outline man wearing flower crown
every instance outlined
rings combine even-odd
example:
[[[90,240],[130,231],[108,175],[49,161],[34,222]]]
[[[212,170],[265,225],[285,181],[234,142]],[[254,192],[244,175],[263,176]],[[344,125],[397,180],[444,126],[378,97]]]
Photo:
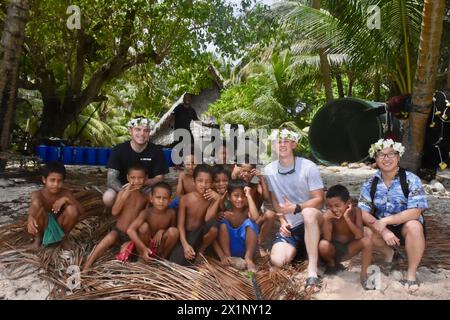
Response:
[[[129,167],[139,162],[146,168],[148,177],[145,183],[146,187],[150,187],[164,179],[164,174],[168,174],[169,170],[161,147],[149,142],[150,134],[153,124],[152,120],[141,117],[138,117],[129,121],[128,126],[131,140],[117,145],[113,148],[107,165],[107,189],[103,195],[103,201],[106,207],[112,207],[115,201],[117,194],[124,186],[127,182],[126,175]]]
[[[271,252],[271,263],[275,268],[291,262],[297,256],[304,256],[307,251],[308,261],[308,277],[306,281],[306,287],[314,287],[320,285],[317,273],[318,253],[318,245],[320,238],[320,226],[323,220],[320,210],[323,206],[324,197],[323,184],[318,167],[311,161],[294,155],[294,151],[297,145],[299,138],[298,134],[285,128],[280,131],[276,130],[271,134],[272,147],[277,154],[278,160],[272,162],[263,169],[266,177],[273,205],[280,220],[281,226],[279,231],[276,235]]]
[[[425,244],[424,220],[422,214],[424,210],[428,208],[426,197],[420,179],[414,174],[399,167],[399,161],[405,150],[401,144],[390,139],[381,139],[372,145],[369,151],[369,155],[376,160],[378,170],[375,175],[363,184],[359,199],[358,206],[362,211],[364,224],[370,228],[373,234],[372,238],[374,249],[383,253],[385,261],[381,267],[386,271],[390,271],[399,255],[398,246],[405,245],[408,261],[407,277],[400,282],[411,290],[417,290],[419,284],[416,277],[416,271],[424,252]]]

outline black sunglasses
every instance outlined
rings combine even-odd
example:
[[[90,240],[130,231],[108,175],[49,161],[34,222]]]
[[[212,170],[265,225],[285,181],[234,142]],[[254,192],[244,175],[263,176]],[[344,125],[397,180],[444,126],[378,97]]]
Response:
[[[290,170],[286,172],[280,172],[280,167],[278,162],[278,173],[282,175],[286,175],[291,174],[295,172],[295,168],[296,162],[294,158],[294,167]]]

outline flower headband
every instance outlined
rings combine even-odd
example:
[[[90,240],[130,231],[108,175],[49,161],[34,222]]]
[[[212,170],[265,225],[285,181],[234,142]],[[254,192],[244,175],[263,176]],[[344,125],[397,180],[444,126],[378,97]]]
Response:
[[[391,139],[381,139],[376,142],[376,143],[372,144],[369,150],[369,155],[373,158],[375,158],[377,152],[382,150],[386,148],[392,148],[399,153],[400,157],[401,156],[403,155],[405,151],[405,147],[400,143],[399,142],[395,142]]]
[[[298,142],[299,138],[299,134],[295,132],[284,128],[284,129],[281,130],[281,132],[277,129],[273,130],[270,135],[269,138],[271,141],[279,139],[290,140],[296,142]]]
[[[128,122],[128,127],[130,128],[140,126],[146,126],[151,128],[154,126],[154,122],[152,120],[145,118],[134,118]]]

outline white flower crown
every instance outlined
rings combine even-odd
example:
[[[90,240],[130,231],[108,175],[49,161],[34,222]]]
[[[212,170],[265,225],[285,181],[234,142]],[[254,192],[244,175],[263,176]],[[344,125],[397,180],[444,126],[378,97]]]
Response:
[[[128,127],[130,128],[138,126],[146,126],[151,128],[154,126],[154,122],[152,120],[145,118],[137,118],[130,120],[128,123]]]
[[[290,140],[296,142],[298,142],[299,138],[299,134],[295,132],[284,128],[284,129],[281,130],[281,133],[278,129],[272,130],[271,134],[269,136],[269,140],[271,141],[281,139]]]
[[[374,159],[377,153],[377,152],[382,150],[386,148],[392,148],[399,153],[400,157],[401,156],[403,155],[405,151],[405,147],[400,143],[399,142],[395,142],[391,139],[379,139],[376,143],[372,144],[369,150],[369,155]]]

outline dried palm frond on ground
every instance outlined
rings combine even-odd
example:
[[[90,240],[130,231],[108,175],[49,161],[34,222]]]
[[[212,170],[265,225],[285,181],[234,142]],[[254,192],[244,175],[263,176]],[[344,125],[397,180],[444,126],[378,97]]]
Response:
[[[232,296],[226,292],[210,273],[191,268],[183,267],[173,263],[163,260],[154,259],[148,263],[142,263],[140,262],[123,264],[117,261],[111,261],[98,265],[87,274],[81,274],[81,289],[76,291],[72,294],[65,296],[64,299],[153,299],[176,300],[191,300],[232,299]]]
[[[69,267],[80,267],[93,248],[107,233],[115,222],[109,213],[104,210],[101,200],[100,191],[77,188],[74,193],[87,211],[68,237],[72,250],[63,250],[60,246],[48,247],[37,253],[28,252],[25,248],[32,239],[26,232],[26,218],[22,218],[15,223],[0,227],[0,261],[11,279],[22,277],[35,272],[55,287],[48,298],[57,299],[237,299],[241,300],[254,299],[310,299],[312,293],[304,290],[306,262],[298,263],[276,271],[270,271],[269,256],[255,259],[258,271],[253,275],[227,267],[223,267],[214,259],[205,259],[204,263],[191,268],[183,267],[163,260],[153,260],[149,263],[131,262],[124,264],[113,259],[116,248],[110,250],[97,261],[90,272],[80,276],[81,288],[76,289],[68,285],[75,276],[68,273]],[[437,220],[439,216],[427,216],[427,246],[422,265],[433,268],[437,267],[450,268],[449,262],[450,250],[448,242],[450,228]],[[359,264],[359,258],[352,259],[351,264]]]

